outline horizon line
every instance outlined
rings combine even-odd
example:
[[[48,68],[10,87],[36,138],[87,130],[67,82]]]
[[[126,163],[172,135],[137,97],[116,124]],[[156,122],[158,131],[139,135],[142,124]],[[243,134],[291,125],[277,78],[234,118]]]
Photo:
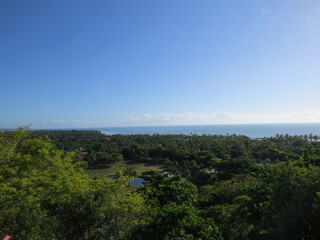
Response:
[[[303,124],[320,124],[320,122],[285,122],[287,123],[281,122],[275,122],[273,123],[227,123],[207,124],[189,124],[169,125],[144,125],[124,126],[110,126],[82,127],[58,127],[38,128],[34,128],[30,127],[31,130],[78,130],[76,129],[82,130],[80,129],[86,130],[84,129],[92,130],[100,128],[136,128],[143,127],[141,128],[156,127],[177,127],[198,126],[224,126],[229,125],[227,126],[236,125],[282,125]],[[29,124],[28,124],[24,126],[19,126],[15,128],[0,128],[0,132],[2,130],[15,130],[22,127],[29,126]]]

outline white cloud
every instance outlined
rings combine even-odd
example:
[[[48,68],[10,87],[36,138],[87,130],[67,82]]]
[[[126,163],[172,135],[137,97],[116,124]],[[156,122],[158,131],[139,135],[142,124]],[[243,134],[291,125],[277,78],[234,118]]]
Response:
[[[257,123],[283,123],[306,122],[320,122],[320,109],[314,109],[310,110],[300,111],[283,113],[267,114],[255,114],[249,113],[239,114],[227,112],[219,112],[206,114],[202,114],[190,112],[179,114],[160,113],[152,114],[144,114],[137,116],[130,116],[128,121],[132,124],[139,125],[163,125],[196,124],[234,124]]]

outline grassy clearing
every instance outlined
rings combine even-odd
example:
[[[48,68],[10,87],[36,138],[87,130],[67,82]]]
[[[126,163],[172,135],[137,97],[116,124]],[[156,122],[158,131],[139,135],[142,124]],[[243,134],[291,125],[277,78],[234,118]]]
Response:
[[[157,162],[153,161],[144,162],[132,160],[133,161],[126,161],[115,163],[109,168],[99,169],[87,169],[86,172],[89,176],[91,178],[97,177],[100,178],[106,178],[112,176],[117,170],[129,167],[136,171],[137,176],[141,175],[143,172],[151,170],[158,171],[162,171],[164,170],[162,165]]]

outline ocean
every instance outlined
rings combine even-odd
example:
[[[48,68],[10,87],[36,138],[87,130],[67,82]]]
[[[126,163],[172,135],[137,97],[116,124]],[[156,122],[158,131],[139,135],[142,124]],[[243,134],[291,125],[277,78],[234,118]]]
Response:
[[[239,135],[243,135],[247,136],[251,138],[256,138],[271,137],[279,134],[286,135],[284,134],[293,135],[307,135],[311,134],[320,136],[320,123],[291,123],[289,124],[239,124],[217,125],[199,125],[177,126],[157,126],[135,127],[117,127],[95,128],[90,128],[90,130],[96,130],[100,131],[105,134],[111,135],[122,134],[120,135],[143,134],[147,134],[151,135],[156,134],[185,134],[189,135],[194,134],[201,135],[205,134],[209,135],[230,135],[234,134]]]

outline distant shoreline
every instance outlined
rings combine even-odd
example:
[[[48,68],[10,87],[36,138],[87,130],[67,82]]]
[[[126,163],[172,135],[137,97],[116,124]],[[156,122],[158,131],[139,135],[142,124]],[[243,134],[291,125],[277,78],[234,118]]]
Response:
[[[232,134],[246,136],[252,138],[272,137],[278,135],[285,135],[287,134],[292,136],[297,135],[299,136],[304,135],[320,135],[320,123],[270,123],[266,124],[241,124],[207,125],[189,125],[167,126],[152,126],[130,127],[108,127],[86,128],[60,128],[38,129],[33,129],[31,130],[50,131],[68,130],[91,131],[98,131],[104,134],[111,135],[116,135],[118,134],[123,135],[146,134],[151,135],[155,134],[164,135],[170,134],[171,135],[181,134],[188,135],[234,135]],[[3,131],[14,131],[14,129],[3,129]]]

